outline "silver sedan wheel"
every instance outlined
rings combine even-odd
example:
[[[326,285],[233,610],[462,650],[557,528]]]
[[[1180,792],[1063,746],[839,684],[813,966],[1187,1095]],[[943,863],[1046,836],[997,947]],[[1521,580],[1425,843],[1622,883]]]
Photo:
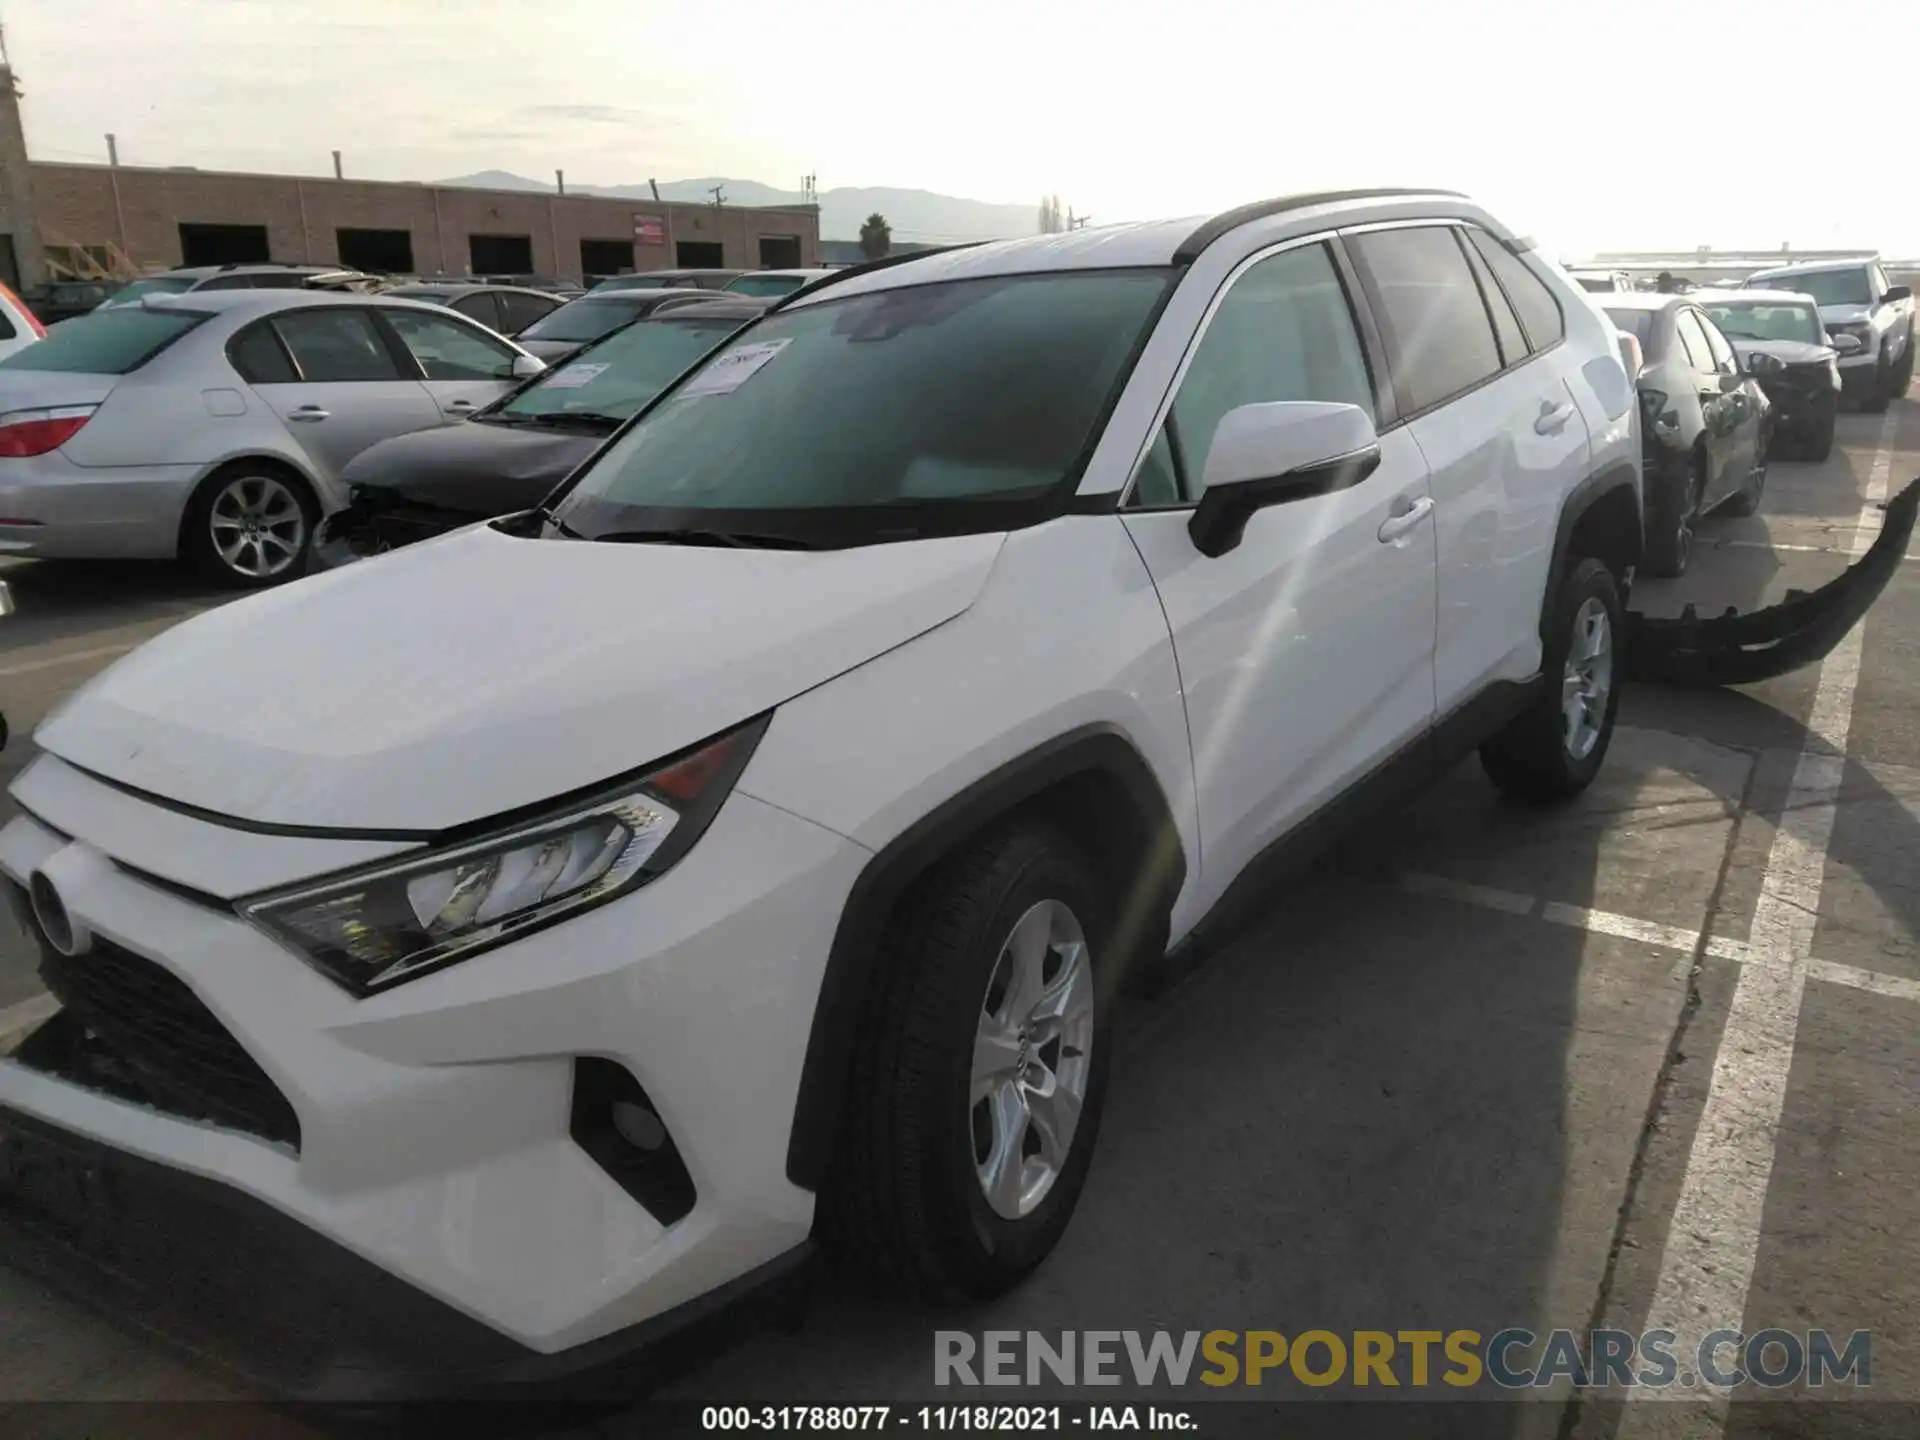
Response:
[[[1010,1221],[1027,1216],[1043,1201],[1064,1168],[1074,1140],[1087,1090],[1094,1024],[1094,980],[1083,929],[1071,910],[1059,901],[1044,900],[1027,909],[1004,940],[982,1004],[975,1043],[969,1100],[974,1163],[983,1194],[995,1213]]]
[[[297,561],[307,545],[307,518],[297,498],[286,481],[265,474],[237,477],[216,495],[208,515],[213,546],[221,561],[236,574],[252,579],[264,579],[284,572]]]
[[[1585,759],[1598,743],[1604,727],[1613,678],[1613,651],[1609,611],[1598,597],[1587,599],[1575,616],[1573,634],[1563,676],[1563,739],[1568,755],[1576,761]]]

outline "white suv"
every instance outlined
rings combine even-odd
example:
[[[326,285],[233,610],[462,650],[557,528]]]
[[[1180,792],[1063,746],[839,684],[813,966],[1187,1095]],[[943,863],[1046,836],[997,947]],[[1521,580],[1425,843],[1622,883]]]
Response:
[[[1476,206],[1447,192],[1304,195],[1198,220],[1092,229],[877,262],[778,304],[636,417],[545,506],[202,614],[116,663],[43,723],[0,852],[65,1007],[0,1067],[0,1124],[33,1175],[111,1174],[100,1217],[184,1173],[202,1179],[179,1216],[219,1202],[217,1229],[176,1217],[134,1232],[146,1263],[207,1237],[185,1326],[267,1299],[278,1383],[314,1391],[425,1351],[425,1366],[531,1382],[641,1343],[790,1268],[816,1242],[919,1293],[990,1294],[1026,1275],[1060,1239],[1086,1178],[1106,1089],[1111,999],[1121,979],[1222,934],[1302,848],[1475,750],[1499,786],[1541,803],[1581,791],[1606,755],[1619,694],[1622,597],[1642,546],[1637,408],[1610,326],[1573,283]],[[126,1232],[106,1218],[85,1231],[96,1252]]]

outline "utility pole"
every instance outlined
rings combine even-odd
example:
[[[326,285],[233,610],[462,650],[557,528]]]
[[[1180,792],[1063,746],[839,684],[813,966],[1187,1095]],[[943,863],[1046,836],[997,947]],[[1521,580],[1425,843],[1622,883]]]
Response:
[[[333,162],[334,178],[338,180],[344,180],[342,153],[339,149],[331,152]]]
[[[566,195],[564,171],[560,169],[556,169],[556,190],[558,195],[562,196]]]
[[[660,202],[660,195],[658,186],[656,180],[650,178],[648,182],[653,199],[656,203]]]
[[[708,193],[714,196],[713,204],[717,208],[724,206],[724,186],[709,187]]]
[[[116,235],[118,247],[122,255],[129,258],[127,233],[121,194],[118,179],[118,163],[117,141],[114,134],[109,133],[105,137],[108,149],[110,186],[116,222]]]

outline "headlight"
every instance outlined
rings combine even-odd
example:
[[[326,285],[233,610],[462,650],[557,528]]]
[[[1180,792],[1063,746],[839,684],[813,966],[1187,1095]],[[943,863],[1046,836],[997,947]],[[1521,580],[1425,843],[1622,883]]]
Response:
[[[764,716],[639,775],[566,806],[479,838],[456,841],[421,856],[385,862],[323,881],[241,900],[240,915],[356,995],[364,996],[410,980],[621,895],[662,873],[691,847],[731,790],[767,723]]]

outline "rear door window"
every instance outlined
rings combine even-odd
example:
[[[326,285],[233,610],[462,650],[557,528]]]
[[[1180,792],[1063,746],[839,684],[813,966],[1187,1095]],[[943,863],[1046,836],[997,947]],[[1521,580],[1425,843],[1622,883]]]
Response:
[[[1408,415],[1428,410],[1498,374],[1502,367],[1492,324],[1471,270],[1450,226],[1434,225],[1366,232],[1351,236],[1349,243],[1379,302],[1379,319],[1397,387],[1403,394]]]
[[[0,361],[0,369],[118,375],[132,372],[208,318],[205,314],[134,307],[109,309],[72,319],[50,329],[45,337]]]
[[[1503,361],[1509,368],[1531,357],[1528,344],[1513,308],[1477,250],[1470,243],[1465,250],[1493,322]]]
[[[1713,368],[1724,375],[1737,373],[1738,366],[1734,351],[1728,341],[1708,316],[1695,312],[1690,312],[1696,324],[1706,336],[1713,362]]]
[[[368,312],[357,309],[319,307],[280,314],[272,321],[294,360],[304,381],[311,383],[395,381],[404,378]]]
[[[495,295],[488,290],[462,295],[453,300],[449,307],[457,312],[477,321],[491,329],[499,329],[502,324]]]
[[[497,295],[504,314],[504,333],[516,334],[558,308],[559,302],[540,296],[509,293]]]

